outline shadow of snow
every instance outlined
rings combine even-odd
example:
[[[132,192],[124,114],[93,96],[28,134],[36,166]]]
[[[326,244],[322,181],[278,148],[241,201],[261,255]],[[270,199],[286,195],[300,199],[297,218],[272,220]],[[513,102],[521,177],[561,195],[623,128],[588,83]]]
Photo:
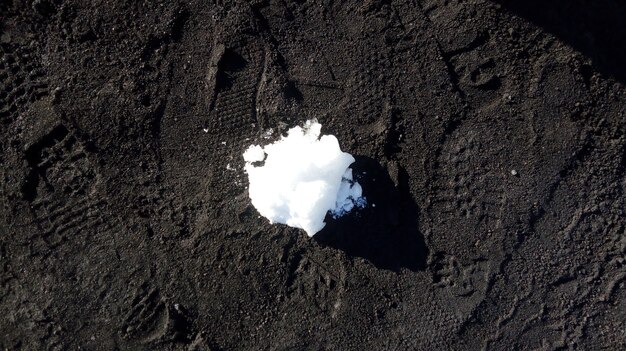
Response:
[[[428,252],[423,236],[418,229],[418,208],[410,193],[408,183],[408,175],[401,168],[398,172],[396,183],[392,180],[387,169],[380,165],[376,160],[361,156],[355,156],[356,161],[352,166],[355,178],[361,185],[368,204],[365,208],[354,211],[334,221],[329,215],[326,219],[326,227],[313,238],[322,245],[335,248],[344,251],[347,255],[364,258],[379,268],[397,271],[404,268],[413,271],[425,270]]]

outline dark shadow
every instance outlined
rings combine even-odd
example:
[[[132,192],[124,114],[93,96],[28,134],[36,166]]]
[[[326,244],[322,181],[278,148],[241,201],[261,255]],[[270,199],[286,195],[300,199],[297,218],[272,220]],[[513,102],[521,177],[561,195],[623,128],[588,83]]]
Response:
[[[286,100],[293,100],[297,102],[302,102],[303,100],[303,95],[296,85],[295,82],[290,80],[285,85],[283,89],[283,94]]]
[[[216,84],[215,89],[217,91],[231,88],[235,79],[235,74],[245,69],[248,63],[245,58],[235,51],[230,49],[225,49],[225,50],[218,63],[218,69],[216,77]]]
[[[49,133],[33,144],[29,146],[26,152],[25,158],[30,168],[29,172],[24,181],[20,190],[27,201],[33,201],[37,195],[37,191],[41,178],[45,178],[44,174],[47,167],[49,167],[49,163],[42,162],[45,156],[42,154],[44,149],[52,147],[66,138],[69,133],[68,129],[62,125],[58,125]]]
[[[418,206],[413,200],[409,190],[407,173],[401,170],[398,177],[398,185],[394,184],[387,170],[376,161],[368,157],[356,156],[356,161],[352,166],[355,177],[362,186],[368,204],[365,208],[355,211],[338,219],[332,219],[329,214],[326,219],[327,226],[313,238],[323,245],[339,249],[351,256],[363,257],[379,268],[397,271],[404,268],[414,271],[425,270],[428,252],[423,236],[418,229]]]
[[[553,34],[591,59],[596,70],[608,76],[614,77],[622,82],[626,82],[626,2],[611,0],[555,0],[551,1],[539,0],[493,0],[516,15],[523,17]]]
[[[185,26],[190,17],[190,13],[186,10],[182,10],[176,14],[171,24],[171,37],[174,42],[180,42],[183,36],[184,32]]]

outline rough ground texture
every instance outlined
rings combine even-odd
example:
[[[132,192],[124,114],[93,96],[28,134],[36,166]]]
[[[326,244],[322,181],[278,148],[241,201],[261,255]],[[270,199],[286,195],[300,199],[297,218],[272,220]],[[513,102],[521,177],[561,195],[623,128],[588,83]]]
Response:
[[[0,0],[0,349],[17,350],[397,350],[624,349],[626,340],[625,237],[626,3],[619,1],[370,0],[366,1],[244,1]],[[330,223],[311,240],[302,231],[268,224],[249,204],[241,152],[271,127],[277,133],[313,117],[339,138],[342,148],[358,157],[354,168],[373,207]]]

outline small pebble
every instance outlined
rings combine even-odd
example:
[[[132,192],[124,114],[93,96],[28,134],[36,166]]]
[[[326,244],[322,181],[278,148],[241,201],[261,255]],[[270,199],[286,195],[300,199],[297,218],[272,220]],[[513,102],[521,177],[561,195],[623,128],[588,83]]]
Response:
[[[517,170],[513,169],[512,171],[511,169],[511,175],[515,176],[519,175],[518,174]]]

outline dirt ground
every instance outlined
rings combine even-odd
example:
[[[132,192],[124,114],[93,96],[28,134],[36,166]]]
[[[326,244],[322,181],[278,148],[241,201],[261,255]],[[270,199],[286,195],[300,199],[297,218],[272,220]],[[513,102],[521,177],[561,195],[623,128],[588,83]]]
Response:
[[[213,1],[45,0],[0,0],[0,350],[555,350],[626,349],[626,197],[626,3],[619,1],[372,0],[366,1],[301,0]],[[249,203],[241,152],[272,127],[274,139],[288,128],[315,117],[357,160],[354,167],[371,206],[329,224],[311,240],[300,230],[267,223]]]

